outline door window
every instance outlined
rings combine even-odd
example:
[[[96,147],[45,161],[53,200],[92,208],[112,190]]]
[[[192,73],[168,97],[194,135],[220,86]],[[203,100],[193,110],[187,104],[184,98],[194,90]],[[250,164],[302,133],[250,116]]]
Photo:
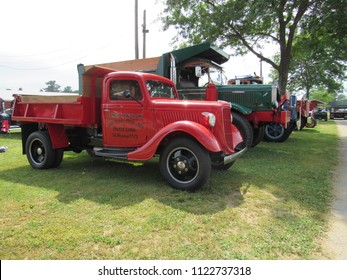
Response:
[[[126,93],[129,92],[131,96],[137,100],[142,100],[143,96],[139,85],[137,81],[133,80],[115,80],[110,83],[110,100],[133,100],[129,97],[126,97]]]

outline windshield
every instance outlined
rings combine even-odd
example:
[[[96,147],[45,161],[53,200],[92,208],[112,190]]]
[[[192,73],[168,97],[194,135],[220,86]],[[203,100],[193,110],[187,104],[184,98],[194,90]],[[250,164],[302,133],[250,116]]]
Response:
[[[147,80],[146,82],[146,86],[151,98],[165,98],[176,99],[175,92],[175,90],[173,86],[169,84],[164,83],[159,81],[151,80]]]
[[[213,83],[217,85],[222,85],[226,84],[227,79],[224,73],[222,68],[218,68],[213,66],[209,66],[209,68],[203,68],[202,71],[203,74],[208,74],[202,76],[199,81],[199,86],[204,86],[208,83]]]

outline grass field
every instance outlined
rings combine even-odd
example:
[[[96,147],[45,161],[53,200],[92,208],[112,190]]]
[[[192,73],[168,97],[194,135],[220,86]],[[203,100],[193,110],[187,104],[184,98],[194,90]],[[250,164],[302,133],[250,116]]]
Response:
[[[338,136],[335,123],[331,121],[326,123],[320,122],[316,128],[293,133],[285,143],[262,143],[250,150],[227,171],[213,171],[210,181],[203,189],[195,193],[180,192],[169,187],[159,173],[158,159],[135,165],[89,157],[85,152],[78,154],[66,151],[61,167],[49,170],[35,170],[30,167],[25,156],[21,154],[20,132],[0,136],[0,146],[8,146],[8,151],[0,154],[0,259],[221,259],[325,259],[330,257],[322,250],[321,242],[327,232],[329,207],[332,197],[333,170],[336,164]]]

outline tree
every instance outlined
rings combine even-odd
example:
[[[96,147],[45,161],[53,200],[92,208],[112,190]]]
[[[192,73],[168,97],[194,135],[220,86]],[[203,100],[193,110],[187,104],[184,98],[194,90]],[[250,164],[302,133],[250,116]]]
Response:
[[[60,92],[60,90],[61,86],[57,84],[55,80],[50,80],[52,81],[49,81],[45,83],[47,87],[42,89],[41,90],[41,91],[48,92]]]
[[[309,99],[313,100],[316,99],[322,101],[326,103],[328,103],[334,100],[335,100],[335,96],[331,93],[327,92],[326,90],[322,88],[318,88],[318,89],[311,92],[311,98]]]
[[[324,42],[317,36],[312,36],[312,34],[303,34],[298,36],[296,42],[293,47],[293,58],[290,67],[288,89],[292,92],[304,91],[305,95],[309,100],[311,91],[319,89],[321,91],[325,91],[335,96],[343,90],[343,82],[345,79],[346,66],[344,62],[337,60],[335,56],[331,55],[327,50],[328,48],[324,46]]]
[[[64,88],[62,92],[67,93],[73,93],[74,92],[71,86],[68,86],[64,87]]]
[[[335,97],[343,91],[343,83],[345,80],[347,49],[345,36],[341,34],[347,34],[347,22],[344,17],[347,12],[347,5],[342,3],[345,1],[335,0],[330,0],[321,7],[314,17],[310,13],[293,43],[293,57],[290,68],[289,81],[289,90],[296,91],[304,90],[307,98],[310,98],[310,94],[312,90],[322,91]]]
[[[251,0],[247,1],[235,0],[162,0],[166,6],[162,15],[162,20],[164,24],[164,29],[168,29],[171,26],[176,27],[178,34],[175,39],[176,41],[181,38],[193,44],[208,40],[214,42],[221,47],[232,46],[235,48],[235,54],[244,54],[250,52],[257,56],[260,59],[268,63],[278,72],[279,86],[281,93],[285,92],[287,86],[291,60],[293,43],[296,35],[300,33],[301,28],[306,21],[310,20],[310,23],[317,15],[320,19],[323,15],[322,9],[327,10],[328,3],[333,2],[337,4],[346,0]],[[261,52],[267,44],[273,44],[278,48],[279,52],[278,61],[270,57],[265,57]]]

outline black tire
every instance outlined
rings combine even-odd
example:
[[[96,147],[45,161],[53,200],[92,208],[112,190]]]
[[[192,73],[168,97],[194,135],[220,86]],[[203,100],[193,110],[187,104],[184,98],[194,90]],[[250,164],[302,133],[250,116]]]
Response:
[[[165,146],[160,155],[160,160],[159,165],[161,173],[168,183],[174,188],[186,191],[194,191],[202,187],[206,183],[210,176],[211,172],[211,160],[208,151],[192,140],[187,138],[178,138],[173,140],[166,146]]]
[[[253,143],[253,129],[249,121],[241,115],[239,113],[232,111],[231,113],[232,117],[232,121],[233,125],[235,125],[240,132],[241,135],[243,139],[243,142],[239,143],[234,150],[239,151],[246,147],[248,148],[252,147]]]
[[[96,157],[96,155],[94,149],[86,149],[87,154],[92,157]]]
[[[285,127],[281,124],[274,123],[270,124],[265,125],[264,134],[263,140],[270,142],[282,142],[286,141],[289,137],[292,131],[291,127],[289,125],[287,128],[283,128]]]
[[[307,117],[303,117],[302,115],[300,125],[300,130],[301,130],[306,126],[307,122]]]
[[[317,124],[317,120],[312,118],[311,117],[311,122],[310,123],[306,122],[305,127],[310,128],[314,128]]]
[[[26,144],[26,152],[27,158],[31,166],[36,169],[47,169],[53,167],[57,159],[56,151],[52,149],[51,141],[48,133],[39,131],[31,133],[27,139]]]
[[[254,147],[260,143],[263,139],[264,138],[265,130],[265,129],[263,125],[261,126],[257,127],[259,128],[254,128],[253,133],[253,140],[252,147]]]
[[[56,149],[54,150],[55,154],[55,159],[52,165],[53,169],[54,168],[58,167],[61,163],[63,159],[64,153],[64,149]]]

